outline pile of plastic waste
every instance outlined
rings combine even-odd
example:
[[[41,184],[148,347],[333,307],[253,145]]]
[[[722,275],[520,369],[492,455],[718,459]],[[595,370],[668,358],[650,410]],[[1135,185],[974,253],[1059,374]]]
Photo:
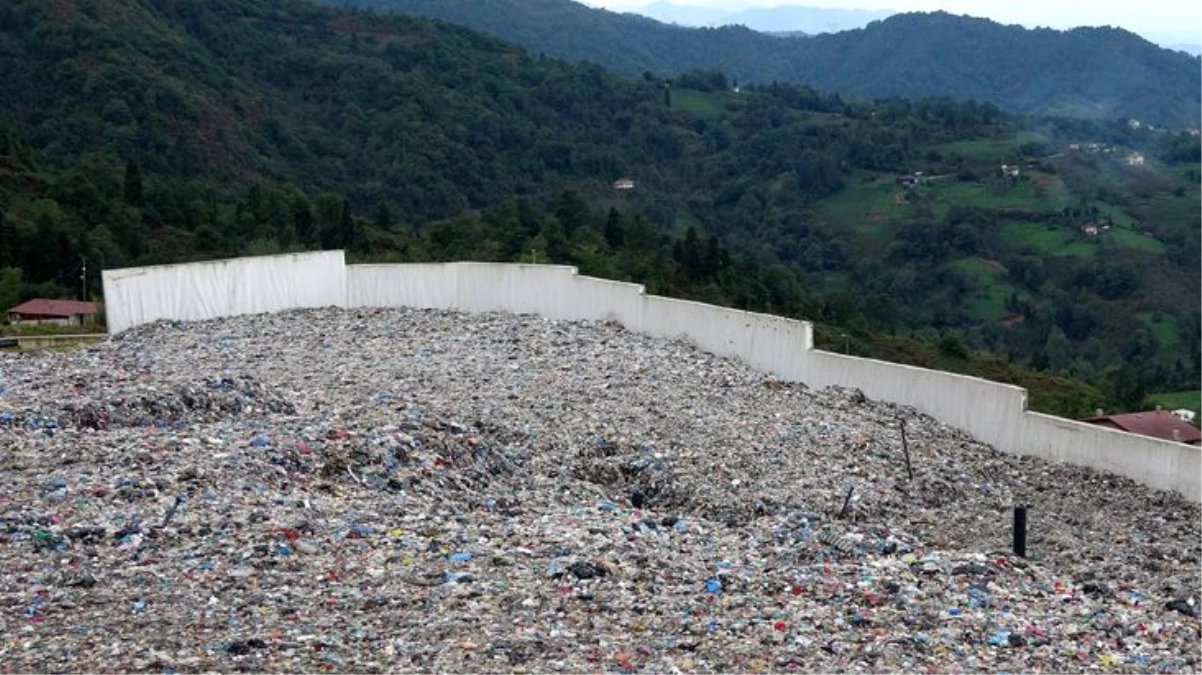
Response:
[[[2,671],[707,672],[869,671],[1194,672],[1200,668],[1201,513],[1197,504],[1097,471],[1000,453],[911,409],[869,400],[856,390],[817,390],[778,381],[685,344],[633,334],[615,324],[550,322],[536,317],[430,311],[325,309],[140,327],[88,350],[0,355],[0,590]],[[1016,504],[1030,507],[1026,558],[1013,554],[1012,514]]]

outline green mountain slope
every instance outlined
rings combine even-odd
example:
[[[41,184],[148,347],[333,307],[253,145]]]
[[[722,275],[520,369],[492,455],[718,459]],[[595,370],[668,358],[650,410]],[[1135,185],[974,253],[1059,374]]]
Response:
[[[381,17],[284,0],[25,0],[0,6],[0,139],[0,304],[35,295],[73,293],[85,256],[93,290],[98,268],[320,247],[347,247],[357,259],[381,260],[537,260],[577,264],[587,273],[644,282],[654,292],[813,319],[848,333],[844,347],[857,353],[901,357],[1031,385],[1062,414],[1088,412],[1105,397],[1114,405],[1137,406],[1144,393],[1198,389],[1198,156],[1196,139],[1120,124],[1046,120],[1037,134],[991,105],[943,100],[844,100],[799,86],[771,85],[734,93],[720,73],[692,72],[673,81],[615,77],[599,68],[531,57],[518,48],[464,28],[403,16]],[[1136,150],[1148,155],[1147,166],[1129,168],[1123,159]],[[1022,165],[1020,177],[1000,177],[999,164]],[[1029,377],[1029,366],[1077,378]],[[1109,228],[1095,237],[1082,234],[1089,223]],[[1069,151],[1096,143],[1117,152]],[[612,187],[622,176],[635,182],[632,191]]]
[[[589,60],[621,73],[670,75],[696,68],[720,70],[741,82],[801,82],[825,91],[876,97],[897,95],[909,97],[940,96],[987,101],[1016,112],[1101,118],[1130,117],[1181,127],[1198,123],[1201,103],[1199,59],[1158,47],[1127,31],[1109,28],[1062,31],[1005,26],[986,20],[938,13],[897,15],[861,29],[811,37],[778,38],[739,27],[696,29],[658,23],[644,17],[589,8],[568,0],[325,0],[331,3],[423,15],[452,21],[490,32],[523,45],[532,52],[574,60]]]
[[[337,189],[363,210],[386,200],[411,224],[494,204],[509,194],[553,194],[564,182],[589,181],[596,187],[636,171],[642,195],[656,196],[666,222],[715,221],[709,203],[745,183],[766,183],[798,168],[802,182],[786,200],[796,203],[841,187],[841,165],[901,169],[919,145],[971,137],[1003,122],[995,107],[945,102],[923,104],[925,119],[904,128],[871,120],[871,105],[853,105],[803,89],[777,88],[746,98],[682,92],[676,105],[666,105],[661,82],[612,77],[600,69],[529,57],[515,47],[466,29],[400,16],[385,18],[328,9],[305,3],[258,0],[22,0],[0,6],[0,95],[6,102],[0,118],[53,163],[69,165],[94,152],[137,163],[143,172],[209,180],[230,186],[263,178],[292,184],[307,192]],[[811,125],[815,115],[846,115],[847,125]],[[698,75],[695,87],[725,88]],[[708,113],[697,116],[690,103],[711,104]],[[860,132],[880,129],[884,135],[874,140]],[[730,108],[730,123],[714,123]]]
[[[264,177],[291,182],[306,190],[334,187],[352,192],[359,204],[386,197],[413,219],[453,213],[467,207],[495,203],[500,197],[542,181],[546,174],[616,174],[622,172],[623,147],[609,142],[628,133],[617,113],[656,95],[588,69],[532,61],[515,48],[475,32],[399,17],[385,22],[296,2],[33,1],[0,6],[0,66],[7,75],[0,83],[4,117],[55,161],[73,161],[86,152],[104,151],[138,161],[144,170],[235,181]]]

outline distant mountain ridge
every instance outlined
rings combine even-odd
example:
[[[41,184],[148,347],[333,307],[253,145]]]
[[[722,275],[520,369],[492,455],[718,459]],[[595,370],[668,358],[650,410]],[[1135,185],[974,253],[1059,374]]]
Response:
[[[781,38],[738,26],[691,28],[666,24],[641,16],[595,9],[567,0],[322,0],[331,4],[421,15],[460,23],[518,43],[533,53],[576,61],[587,60],[619,73],[672,75],[692,69],[716,69],[744,83],[801,82],[822,90],[860,96],[948,97],[989,101],[1014,112],[1092,118],[1131,117],[1177,128],[1197,124],[1202,106],[1202,70],[1198,60],[1179,52],[1163,49],[1128,31],[1111,28],[1081,28],[1065,31],[1006,26],[987,20],[940,13],[895,15],[859,29],[802,38]]]
[[[633,11],[633,13],[667,23],[690,27],[713,26],[729,23],[723,20],[733,13],[726,10],[705,6],[677,5],[665,0],[659,0],[647,6]]]
[[[635,12],[658,21],[692,27],[717,27],[727,25],[742,25],[757,31],[769,33],[803,33],[810,35],[862,28],[872,21],[884,19],[899,12],[892,10],[872,10],[829,8],[785,5],[769,7],[752,7],[734,11],[727,11],[708,7],[686,6],[676,5],[666,0],[660,0]]]

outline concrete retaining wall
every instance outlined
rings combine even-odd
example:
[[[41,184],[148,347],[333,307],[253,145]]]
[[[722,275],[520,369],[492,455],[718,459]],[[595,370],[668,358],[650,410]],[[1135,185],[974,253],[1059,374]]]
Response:
[[[949,425],[968,431],[976,438],[1008,452],[1021,452],[1022,416],[1026,408],[1026,391],[1022,388],[973,377],[870,359],[853,357],[814,349],[811,353],[812,366],[806,383],[818,387],[833,385],[858,387],[868,397],[913,406]]]
[[[1174,490],[1194,501],[1202,501],[1202,448],[1148,438],[1026,411],[1026,390],[977,378],[814,350],[810,323],[646,294],[640,285],[579,276],[571,266],[465,263],[343,266],[341,251],[299,256],[281,256],[104,272],[110,331],[115,332],[160,318],[203,319],[251,312],[326,305],[435,308],[476,312],[495,311],[536,314],[558,320],[617,320],[630,330],[664,338],[683,338],[714,354],[738,358],[769,375],[818,387],[833,385],[858,388],[871,398],[914,407],[1005,452],[1088,466],[1122,475],[1154,488]]]
[[[682,300],[646,295],[643,286],[577,275],[575,268],[563,266],[471,263],[388,265],[348,265],[347,306],[446,308],[467,311],[504,311],[535,314],[558,320],[617,320],[629,329],[662,338],[686,338],[704,350],[720,355],[745,359],[752,366],[787,379],[804,379],[807,350],[811,343],[810,325],[806,322]]]
[[[107,325],[110,333],[118,333],[136,326],[162,319],[191,321],[296,308],[343,305],[346,296],[344,255],[342,251],[319,252],[233,259],[194,263],[108,270],[102,271]]]
[[[1191,500],[1202,502],[1202,448],[1138,435],[1029,411],[1023,414],[1023,433],[1018,446],[1023,453],[1054,461],[1090,467],[1124,476],[1144,485],[1177,491]]]

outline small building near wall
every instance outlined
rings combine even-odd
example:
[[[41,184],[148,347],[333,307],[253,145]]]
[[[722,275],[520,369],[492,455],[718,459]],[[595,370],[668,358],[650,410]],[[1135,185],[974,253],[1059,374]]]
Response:
[[[1159,439],[1195,445],[1202,443],[1202,432],[1188,423],[1168,411],[1156,410],[1133,413],[1108,415],[1099,415],[1082,421],[1136,434],[1154,437]]]
[[[70,300],[55,300],[38,298],[27,301],[8,310],[9,322],[16,324],[37,324],[80,325],[95,318],[97,311],[95,303]]]

